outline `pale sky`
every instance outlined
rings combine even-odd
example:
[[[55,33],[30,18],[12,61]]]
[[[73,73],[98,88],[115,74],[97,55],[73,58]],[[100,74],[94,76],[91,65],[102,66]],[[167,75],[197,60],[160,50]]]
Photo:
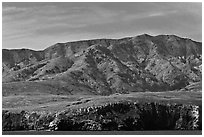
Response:
[[[154,36],[162,34],[172,34],[198,41],[202,40],[202,3],[137,3],[139,2],[131,3],[77,3],[46,3],[5,3],[4,1],[2,8],[2,24],[3,48],[11,49],[12,48],[27,48],[37,50],[44,49],[56,43],[81,40],[100,38],[121,38],[131,36],[135,36],[146,33]]]

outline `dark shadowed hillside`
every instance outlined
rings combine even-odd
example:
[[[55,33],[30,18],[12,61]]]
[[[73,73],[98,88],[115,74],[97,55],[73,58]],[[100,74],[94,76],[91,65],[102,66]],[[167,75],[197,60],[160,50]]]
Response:
[[[13,84],[9,82],[21,82],[24,86],[28,86],[25,90],[29,90],[29,86],[28,81],[41,84],[42,82],[51,81],[56,84],[63,83],[63,86],[59,86],[59,90],[70,91],[66,93],[72,94],[79,93],[78,89],[82,89],[91,94],[109,95],[115,93],[120,93],[141,92],[150,91],[154,92],[181,89],[192,83],[201,81],[202,49],[202,44],[191,40],[178,37],[174,35],[166,35],[152,36],[145,34],[139,36],[120,39],[99,39],[62,43],[58,43],[49,47],[42,51],[34,51],[25,49],[11,50],[3,49],[2,59],[3,75],[3,92],[8,90],[8,83],[12,88]],[[54,87],[48,84],[49,89]]]

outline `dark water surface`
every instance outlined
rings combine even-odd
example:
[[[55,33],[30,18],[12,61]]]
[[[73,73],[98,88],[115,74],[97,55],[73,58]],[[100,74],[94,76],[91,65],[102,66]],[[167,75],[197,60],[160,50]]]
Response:
[[[191,131],[187,131],[171,130],[169,131],[4,131],[3,130],[2,135],[202,135],[202,131],[201,130]]]

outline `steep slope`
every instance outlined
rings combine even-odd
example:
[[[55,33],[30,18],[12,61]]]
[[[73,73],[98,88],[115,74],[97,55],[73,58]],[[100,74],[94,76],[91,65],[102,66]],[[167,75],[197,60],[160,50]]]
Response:
[[[7,79],[9,79],[10,75],[14,75],[12,74],[16,72],[14,71],[18,71],[25,68],[25,67],[33,65],[44,59],[44,52],[42,51],[35,51],[27,49],[17,49],[11,50],[3,49],[2,52],[2,70],[3,82],[4,80],[4,76]],[[9,81],[13,81],[13,79],[12,79]]]
[[[17,49],[11,50],[3,49],[2,52],[2,60],[5,65],[8,65],[9,68],[14,67],[20,66],[18,67],[21,68],[25,66],[25,65],[37,63],[35,62],[40,61],[44,59],[44,55],[43,51],[37,51],[26,49]]]
[[[146,34],[138,36],[120,39],[100,39],[62,43],[58,43],[42,51],[36,52],[38,51],[23,50],[20,52],[15,52],[7,50],[3,50],[3,82],[22,81],[45,81],[50,80],[58,82],[62,81],[68,84],[72,83],[86,87],[94,94],[108,95],[115,93],[121,93],[154,91],[152,92],[180,89],[183,88],[193,82],[198,82],[202,80],[201,76],[202,54],[202,44],[191,40],[178,37],[174,35],[160,35],[154,37]]]

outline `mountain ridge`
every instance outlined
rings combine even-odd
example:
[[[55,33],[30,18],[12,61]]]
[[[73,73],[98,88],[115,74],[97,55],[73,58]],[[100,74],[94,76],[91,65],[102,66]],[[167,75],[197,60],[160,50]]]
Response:
[[[37,51],[26,49],[20,50],[9,50],[3,49],[2,60],[3,64],[3,83],[18,81],[65,81],[74,84],[80,84],[89,88],[96,94],[109,95],[107,94],[137,92],[154,91],[162,91],[179,89],[183,88],[193,82],[198,82],[202,80],[202,73],[201,69],[202,61],[202,43],[193,41],[189,39],[180,37],[173,35],[165,35],[151,36],[147,34],[143,34],[135,37],[127,37],[119,39],[95,39],[61,43],[57,43],[43,50]]]
[[[157,35],[153,36],[145,33],[143,34],[142,34],[135,36],[132,37],[130,36],[119,38],[109,38],[111,39],[107,38],[102,38],[90,39],[86,39],[76,40],[64,42],[58,42],[54,44],[54,45],[59,44],[72,43],[78,42],[82,42],[94,40],[104,40],[102,39],[108,40],[106,39],[111,40],[118,40],[126,38],[131,38],[141,36],[148,36],[152,37],[165,36],[175,36],[186,40],[190,40],[197,43],[202,43],[201,41],[197,41],[187,37],[180,37],[175,34],[165,34]],[[40,50],[36,50],[29,48],[8,48],[10,49],[6,48],[2,48],[2,50],[11,50],[9,51],[14,50],[27,50],[38,51],[42,51],[52,46],[53,46],[52,44],[51,46],[45,47],[45,48]]]

